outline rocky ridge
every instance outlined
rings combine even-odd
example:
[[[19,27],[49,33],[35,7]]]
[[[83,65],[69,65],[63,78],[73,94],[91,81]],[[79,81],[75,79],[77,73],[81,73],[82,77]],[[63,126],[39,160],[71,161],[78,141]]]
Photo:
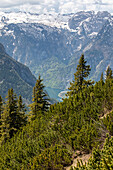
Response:
[[[86,58],[92,69],[90,79],[99,80],[101,72],[105,72],[106,67],[109,65],[113,68],[112,61],[112,18],[111,14],[105,11],[96,13],[93,11],[88,11],[86,12],[82,11],[75,14],[59,15],[44,14],[40,15],[39,14],[23,13],[0,13],[1,22],[0,37],[0,42],[2,42],[7,50],[8,54],[18,61],[26,65],[31,69],[32,73],[36,75],[37,78],[40,73],[44,80],[44,84],[48,87],[64,90],[69,87],[69,82],[72,81],[78,60],[82,53],[84,53]]]

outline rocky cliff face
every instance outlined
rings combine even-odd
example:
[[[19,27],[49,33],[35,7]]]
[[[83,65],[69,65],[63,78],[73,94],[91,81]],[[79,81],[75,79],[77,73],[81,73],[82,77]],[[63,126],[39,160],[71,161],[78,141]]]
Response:
[[[111,19],[105,23],[92,43],[91,48],[89,49],[84,49],[84,51],[87,57],[88,61],[92,67],[94,71],[91,75],[92,78],[97,80],[98,79],[99,79],[102,72],[105,73],[105,71],[108,65],[110,66],[113,71],[113,20]]]

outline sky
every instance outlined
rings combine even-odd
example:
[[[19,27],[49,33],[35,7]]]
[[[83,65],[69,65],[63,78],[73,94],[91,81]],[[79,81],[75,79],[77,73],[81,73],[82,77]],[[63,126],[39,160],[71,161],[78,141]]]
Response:
[[[113,0],[0,0],[0,11],[22,11],[29,12],[46,13],[46,12],[53,13],[60,13],[64,14],[71,13],[75,13],[82,10],[90,11],[88,10],[101,11],[107,11],[111,13],[113,13]]]

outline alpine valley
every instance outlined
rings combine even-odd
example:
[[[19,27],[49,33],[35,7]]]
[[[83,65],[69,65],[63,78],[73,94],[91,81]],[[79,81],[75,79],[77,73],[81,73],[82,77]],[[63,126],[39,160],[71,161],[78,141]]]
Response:
[[[52,97],[58,98],[58,93],[65,90],[69,87],[70,81],[72,81],[75,70],[79,59],[82,53],[84,54],[87,60],[91,67],[91,73],[89,78],[93,80],[98,81],[102,72],[105,73],[105,68],[109,65],[113,70],[113,22],[113,18],[110,13],[106,12],[107,11],[101,12],[88,11],[86,12],[82,11],[75,14],[54,14],[54,15],[46,13],[46,14],[31,13],[19,12],[10,12],[8,13],[0,12],[0,41],[4,46],[8,54],[18,61],[24,64],[29,67],[32,72],[37,78],[40,73],[44,81],[44,84],[47,88],[48,94]]]

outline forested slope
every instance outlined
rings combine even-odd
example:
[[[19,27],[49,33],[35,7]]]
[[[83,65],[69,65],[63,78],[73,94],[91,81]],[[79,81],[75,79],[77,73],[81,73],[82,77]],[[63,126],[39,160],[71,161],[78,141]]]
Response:
[[[28,169],[37,170],[44,170],[49,169],[53,170],[62,169],[72,164],[73,160],[72,155],[78,151],[78,149],[81,153],[93,153],[87,165],[82,165],[79,161],[76,169],[106,169],[108,167],[112,169],[113,163],[112,165],[113,159],[112,153],[113,147],[113,140],[111,136],[113,135],[113,111],[112,113],[113,105],[113,82],[112,71],[109,66],[106,71],[106,79],[104,80],[102,75],[99,81],[94,84],[90,80],[86,79],[90,72],[90,66],[87,66],[83,54],[79,61],[75,75],[75,80],[71,84],[69,93],[67,94],[68,98],[64,99],[62,102],[52,105],[48,108],[48,100],[43,98],[43,86],[42,81],[39,76],[39,78],[36,82],[40,84],[38,87],[36,83],[33,93],[33,102],[30,106],[30,112],[27,120],[27,124],[21,126],[16,133],[12,133],[14,134],[6,140],[2,142],[0,149],[0,165],[1,169],[14,169],[21,170],[19,169],[30,170]],[[3,120],[2,118],[1,125],[2,129]],[[2,132],[1,135],[1,139],[3,139]],[[107,132],[109,134],[107,138],[106,137]],[[110,112],[105,116],[106,112]],[[3,115],[4,112],[0,114]]]

